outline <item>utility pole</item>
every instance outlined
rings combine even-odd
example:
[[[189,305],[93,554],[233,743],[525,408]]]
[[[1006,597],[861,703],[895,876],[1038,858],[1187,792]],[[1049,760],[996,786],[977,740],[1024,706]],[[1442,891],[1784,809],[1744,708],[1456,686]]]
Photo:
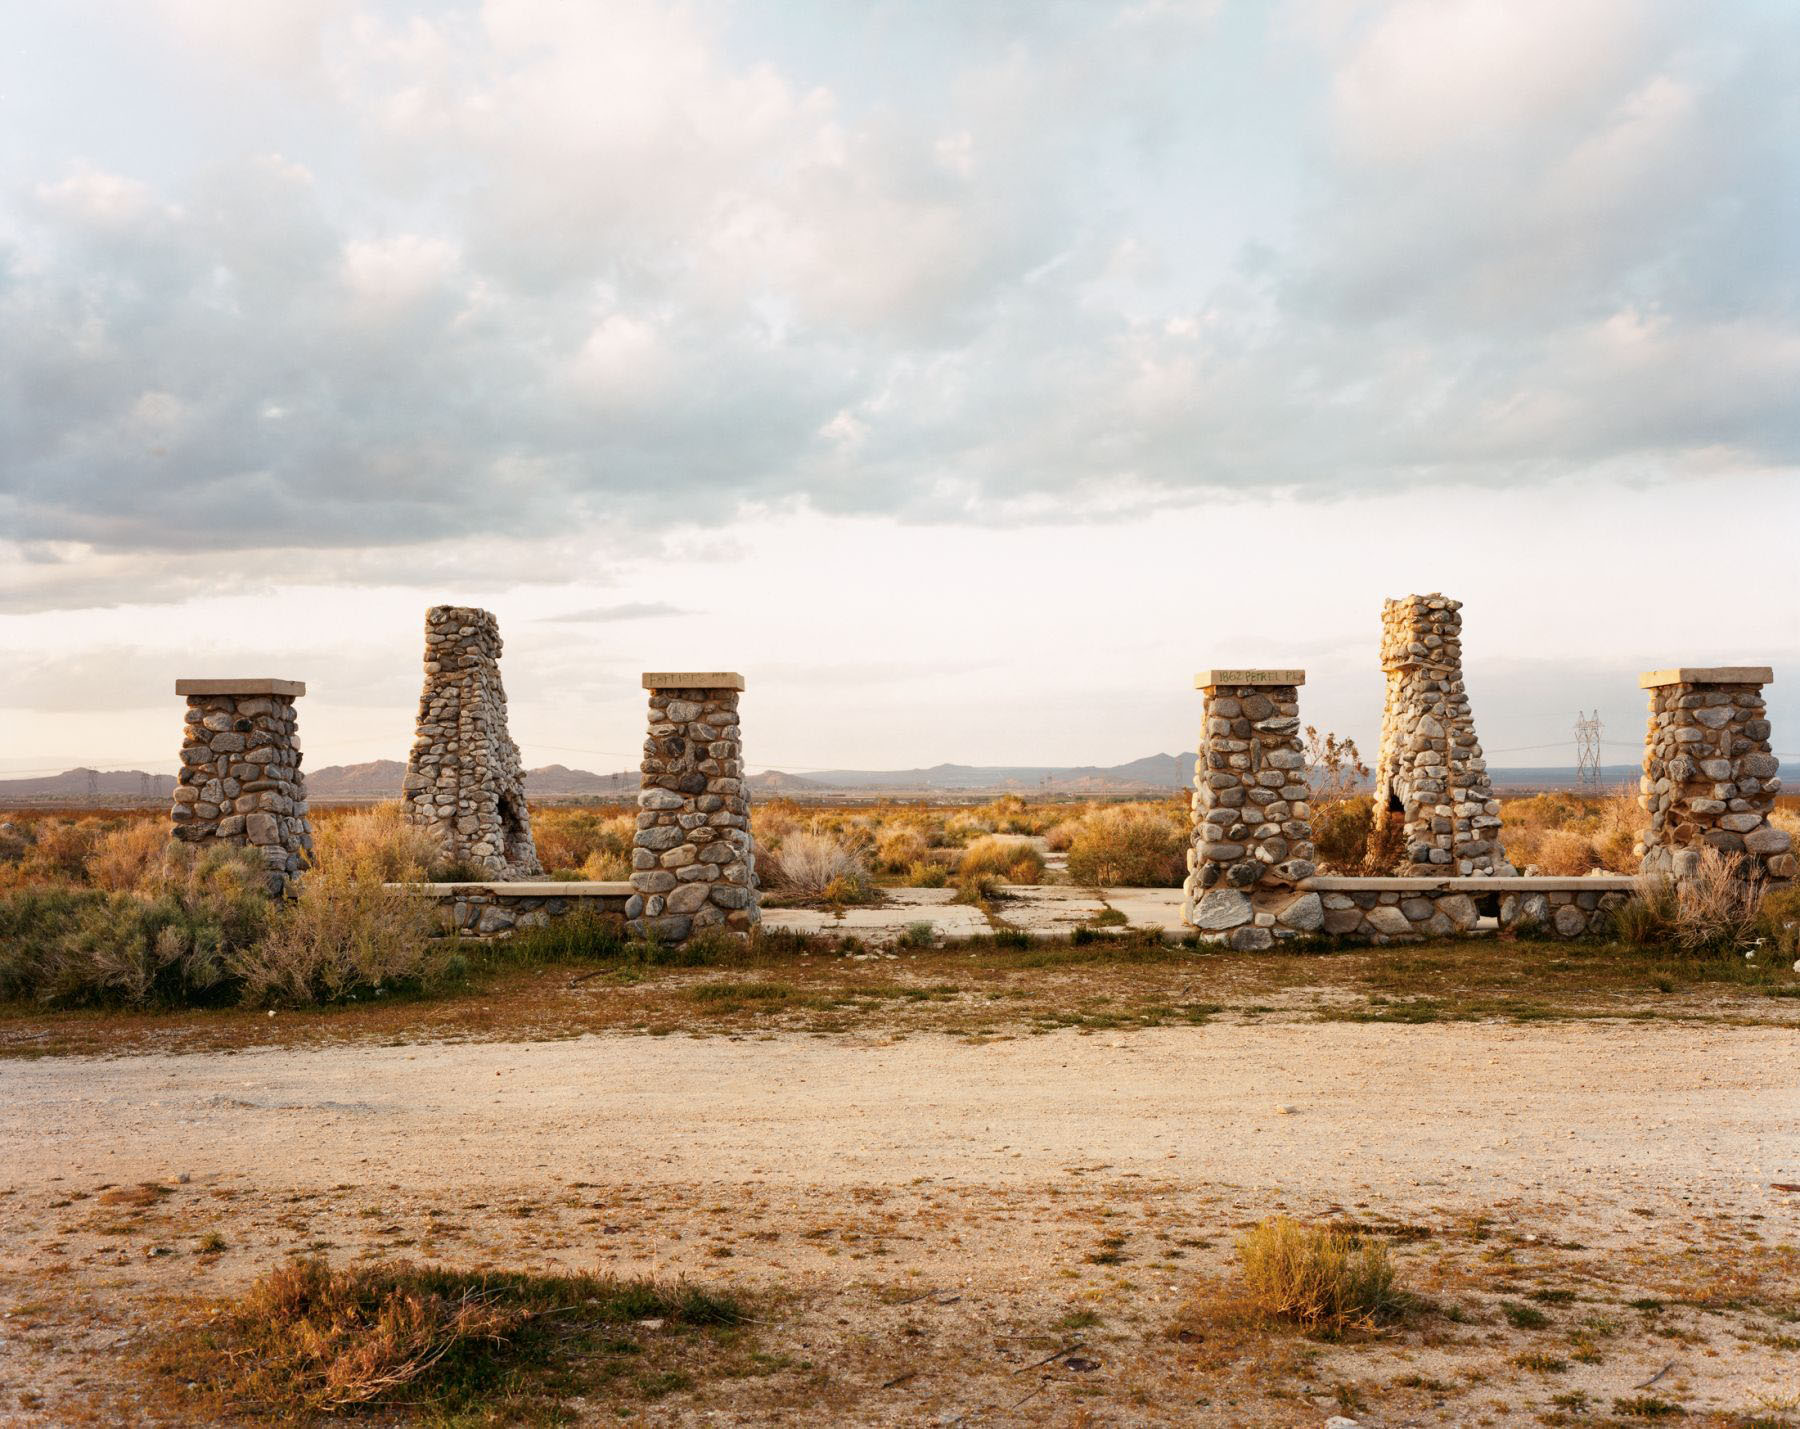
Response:
[[[1591,716],[1579,712],[1575,726],[1577,762],[1576,767],[1576,783],[1577,793],[1598,798],[1602,789],[1600,755],[1603,726],[1596,709]]]

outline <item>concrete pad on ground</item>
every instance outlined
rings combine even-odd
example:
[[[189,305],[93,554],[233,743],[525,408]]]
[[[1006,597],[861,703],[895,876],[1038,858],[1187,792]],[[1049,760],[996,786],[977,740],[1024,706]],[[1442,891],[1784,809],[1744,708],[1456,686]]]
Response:
[[[839,919],[827,927],[826,931],[853,933],[859,936],[882,940],[900,938],[911,924],[923,922],[931,924],[935,936],[942,938],[959,938],[986,935],[992,933],[992,926],[979,908],[945,902],[940,904],[874,908],[846,908]]]
[[[1006,896],[994,904],[996,915],[1006,926],[1039,935],[1066,934],[1076,927],[1089,924],[1096,915],[1104,911],[1105,903],[1089,889],[1060,885],[1010,885],[1006,890]]]
[[[1117,888],[1104,890],[1107,904],[1127,918],[1129,926],[1136,928],[1159,926],[1171,935],[1178,936],[1187,931],[1182,920],[1183,891],[1178,888]]]
[[[793,908],[771,909],[762,909],[761,926],[768,931],[788,931],[809,935],[829,931],[835,926],[836,920],[830,911],[806,908]]]
[[[916,908],[949,905],[956,896],[956,889],[949,887],[931,888],[897,887],[882,890],[885,901],[891,905]]]

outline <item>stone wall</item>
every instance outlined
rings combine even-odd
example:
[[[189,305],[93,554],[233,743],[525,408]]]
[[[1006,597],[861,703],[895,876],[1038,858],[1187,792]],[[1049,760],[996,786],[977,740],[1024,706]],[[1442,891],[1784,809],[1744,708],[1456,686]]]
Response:
[[[1704,847],[1748,857],[1759,875],[1779,880],[1794,879],[1797,868],[1789,834],[1772,826],[1768,817],[1781,786],[1761,687],[1773,678],[1770,667],[1690,667],[1646,673],[1639,684],[1651,693],[1640,800],[1651,818],[1640,849],[1645,873],[1680,877],[1692,872]]]
[[[1325,877],[1308,879],[1301,890],[1321,899],[1323,932],[1367,940],[1378,944],[1471,932],[1484,917],[1500,930],[1569,938],[1605,935],[1611,929],[1612,914],[1635,894],[1635,879],[1616,876],[1572,878],[1522,877],[1499,880],[1484,876],[1442,879]]]
[[[1183,920],[1200,929],[1222,933],[1233,948],[1251,949],[1270,946],[1276,938],[1317,930],[1323,914],[1317,897],[1295,896],[1294,886],[1315,872],[1305,761],[1299,730],[1297,691],[1306,678],[1302,670],[1210,670],[1194,677],[1204,695],[1203,724],[1192,799],[1193,831],[1184,890]]]
[[[522,883],[486,882],[389,886],[438,903],[444,930],[474,937],[505,937],[517,931],[543,926],[554,920],[575,915],[594,916],[623,935],[626,929],[625,907],[633,892],[628,883],[543,881]]]
[[[542,872],[535,850],[523,785],[524,776],[519,752],[508,731],[506,699],[498,667],[502,644],[495,615],[482,609],[441,605],[426,612],[424,682],[403,793],[408,822],[427,828],[438,838],[446,858],[466,863],[503,879],[525,878]]]
[[[1381,741],[1376,770],[1376,820],[1383,825],[1397,817],[1403,822],[1406,874],[1507,875],[1514,873],[1499,844],[1500,814],[1477,738],[1462,673],[1460,603],[1433,592],[1384,602],[1381,658],[1387,681]]]
[[[745,681],[736,673],[646,673],[642,682],[650,693],[631,881],[635,893],[628,906],[631,932],[674,944],[709,927],[745,932],[760,920],[750,820],[749,791],[743,777],[738,703]]]
[[[171,810],[174,838],[194,844],[223,843],[256,847],[266,863],[270,893],[279,896],[310,860],[313,848],[294,701],[306,692],[302,682],[275,679],[178,679],[174,691],[187,699],[180,772]]]

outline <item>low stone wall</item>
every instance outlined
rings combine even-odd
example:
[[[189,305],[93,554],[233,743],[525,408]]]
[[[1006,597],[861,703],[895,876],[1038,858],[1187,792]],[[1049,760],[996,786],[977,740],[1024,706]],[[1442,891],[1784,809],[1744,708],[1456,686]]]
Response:
[[[1382,944],[1495,929],[1572,938],[1605,934],[1612,911],[1634,896],[1636,880],[1618,876],[1572,878],[1536,877],[1367,878],[1315,876],[1290,889],[1258,889],[1250,899],[1234,890],[1215,889],[1201,900],[1211,926],[1198,925],[1201,940],[1244,951],[1260,950],[1301,934],[1330,934]],[[632,888],[629,883],[536,881],[396,885],[439,904],[445,929],[473,937],[500,937],[581,912],[597,914],[625,934]]]
[[[438,903],[446,931],[477,937],[506,936],[514,931],[542,926],[555,919],[580,912],[596,914],[624,934],[626,906],[634,891],[626,882],[583,882],[535,881],[527,882],[469,882],[415,885],[392,885]]]
[[[1487,918],[1495,928],[1573,938],[1606,933],[1613,911],[1633,897],[1637,880],[1625,876],[1386,878],[1316,876],[1301,880],[1292,891],[1257,890],[1251,897],[1220,888],[1203,897],[1189,919],[1205,938],[1245,952],[1269,948],[1278,940],[1312,932],[1367,939],[1376,944],[1471,932]]]

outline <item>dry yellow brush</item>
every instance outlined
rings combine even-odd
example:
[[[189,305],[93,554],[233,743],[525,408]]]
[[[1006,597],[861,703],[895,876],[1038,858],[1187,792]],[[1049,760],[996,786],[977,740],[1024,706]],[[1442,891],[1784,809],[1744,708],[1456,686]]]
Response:
[[[406,825],[394,805],[321,821],[315,865],[301,882],[299,897],[272,904],[262,893],[262,863],[253,849],[171,843],[162,820],[118,822],[89,836],[72,823],[34,841],[38,856],[17,859],[11,893],[0,899],[0,997],[59,1005],[133,1006],[250,1003],[313,1003],[427,982],[448,954],[434,943],[428,908],[388,884],[424,879],[435,850],[428,836]],[[66,848],[79,834],[86,858],[71,870]],[[31,882],[21,879],[16,867],[28,868]],[[52,868],[66,878],[43,877]]]
[[[695,1287],[597,1276],[460,1270],[401,1262],[338,1268],[317,1257],[292,1261],[268,1273],[233,1300],[215,1303],[153,1343],[144,1366],[200,1409],[289,1418],[371,1411],[421,1411],[434,1422],[564,1422],[563,1402],[577,1395],[654,1398],[668,1377],[621,1374],[700,1335],[722,1335],[748,1318],[736,1299]],[[647,1320],[663,1329],[661,1346],[639,1327]]]
[[[1243,1306],[1257,1316],[1294,1325],[1306,1333],[1332,1339],[1355,1331],[1372,1331],[1403,1318],[1409,1301],[1397,1285],[1397,1275],[1384,1241],[1325,1226],[1306,1226],[1284,1215],[1264,1220],[1238,1241]]]

